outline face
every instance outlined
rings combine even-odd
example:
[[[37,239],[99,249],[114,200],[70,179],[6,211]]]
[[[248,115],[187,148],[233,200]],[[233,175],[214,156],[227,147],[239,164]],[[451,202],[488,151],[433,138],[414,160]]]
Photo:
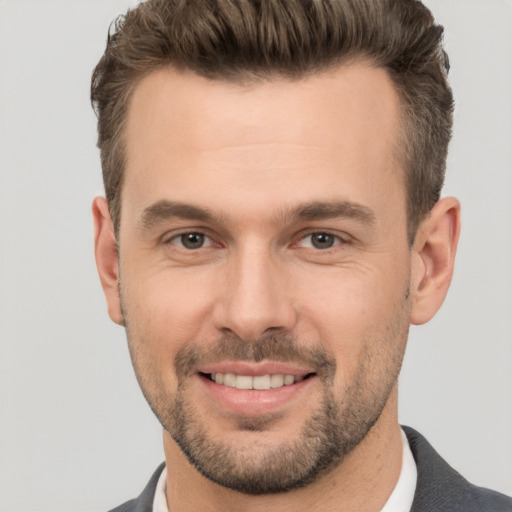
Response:
[[[145,396],[168,434],[202,474],[221,485],[250,494],[280,492],[307,485],[338,466],[390,409],[406,342],[410,316],[409,293],[411,254],[408,246],[404,181],[396,159],[395,141],[399,128],[398,97],[385,71],[359,64],[298,81],[279,79],[247,85],[207,80],[194,75],[165,70],[152,73],[136,87],[130,106],[126,132],[127,155],[119,237],[119,268],[122,311],[134,367]]]

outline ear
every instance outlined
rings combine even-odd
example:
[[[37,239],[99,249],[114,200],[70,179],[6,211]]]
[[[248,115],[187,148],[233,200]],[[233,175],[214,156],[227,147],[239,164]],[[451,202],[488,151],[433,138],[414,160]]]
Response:
[[[104,197],[96,197],[93,202],[92,209],[94,226],[95,254],[97,268],[104,293],[106,298],[108,309],[108,313],[112,321],[120,325],[124,324],[119,293],[119,269],[116,239],[113,224],[110,216],[108,204]]]
[[[460,232],[460,204],[456,198],[444,198],[435,205],[430,214],[419,226],[412,250],[412,273],[411,286],[412,300],[411,323],[418,325],[428,322],[435,314],[441,306],[446,296],[452,278],[456,251]]]

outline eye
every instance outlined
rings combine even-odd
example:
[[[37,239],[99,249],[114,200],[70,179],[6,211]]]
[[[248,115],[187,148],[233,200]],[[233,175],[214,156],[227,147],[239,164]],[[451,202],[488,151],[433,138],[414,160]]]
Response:
[[[322,250],[329,249],[336,245],[339,245],[342,241],[338,236],[325,232],[315,232],[309,234],[303,238],[299,242],[300,247],[312,248]]]
[[[169,242],[173,244],[181,247],[188,250],[195,250],[203,248],[212,245],[212,241],[209,237],[202,233],[198,232],[186,232],[188,233],[183,233],[172,238]]]

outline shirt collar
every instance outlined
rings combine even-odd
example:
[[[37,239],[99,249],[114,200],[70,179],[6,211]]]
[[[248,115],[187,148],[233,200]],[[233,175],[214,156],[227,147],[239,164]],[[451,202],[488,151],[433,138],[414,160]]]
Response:
[[[417,468],[405,433],[401,430],[403,449],[402,467],[398,481],[393,491],[388,500],[380,512],[409,512],[412,506],[417,482]],[[160,476],[157,485],[153,505],[153,512],[169,512],[167,505],[165,492],[166,490],[167,468],[165,467]]]

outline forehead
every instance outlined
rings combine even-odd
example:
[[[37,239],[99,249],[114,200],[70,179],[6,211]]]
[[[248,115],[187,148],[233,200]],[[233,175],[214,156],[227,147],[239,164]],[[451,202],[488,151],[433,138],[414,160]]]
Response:
[[[126,147],[125,189],[122,196],[135,208],[144,209],[150,202],[166,199],[208,202],[212,208],[222,207],[225,201],[240,201],[240,207],[257,206],[260,193],[262,206],[273,196],[282,203],[329,199],[333,193],[360,202],[364,198],[352,196],[372,192],[382,194],[382,187],[403,187],[402,173],[398,171],[395,146],[399,127],[399,100],[395,89],[386,71],[361,62],[298,80],[278,78],[246,84],[206,79],[192,73],[166,69],[153,72],[137,85],[130,102],[125,136]]]

